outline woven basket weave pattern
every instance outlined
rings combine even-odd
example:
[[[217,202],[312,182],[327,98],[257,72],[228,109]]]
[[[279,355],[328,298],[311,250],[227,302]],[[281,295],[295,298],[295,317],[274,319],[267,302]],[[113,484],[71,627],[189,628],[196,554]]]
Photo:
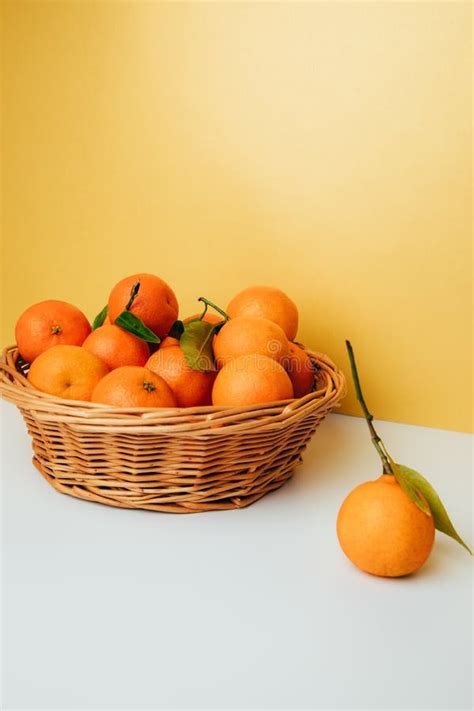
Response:
[[[46,480],[60,492],[112,506],[184,513],[244,507],[284,484],[290,477],[315,429],[328,413],[338,405],[345,393],[345,380],[340,370],[324,355],[307,351],[315,367],[315,390],[304,398],[241,408],[204,407],[180,409],[124,409],[89,403],[63,400],[40,392],[31,386],[26,378],[27,366],[20,361],[15,347],[4,349],[0,364],[0,389],[2,396],[20,409],[33,441],[34,463]]]

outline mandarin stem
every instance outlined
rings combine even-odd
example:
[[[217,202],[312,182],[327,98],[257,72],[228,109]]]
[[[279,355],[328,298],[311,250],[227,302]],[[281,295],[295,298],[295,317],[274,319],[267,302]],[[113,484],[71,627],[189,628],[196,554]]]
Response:
[[[390,463],[391,459],[387,451],[383,442],[377,433],[373,425],[373,416],[368,409],[363,396],[359,377],[354,354],[350,341],[345,341],[349,357],[354,385],[357,399],[361,406],[363,413],[368,425],[372,441],[382,461],[384,474],[393,474],[392,468]]]
[[[208,305],[205,301],[204,304],[204,309],[202,313],[199,318],[200,318],[201,322],[203,320],[207,312],[208,308]]]
[[[220,308],[210,301],[204,297],[199,297],[198,300],[209,306],[213,308],[221,315],[222,315],[225,320],[228,321],[230,317]]]
[[[140,288],[140,282],[135,282],[132,287],[130,294],[129,300],[125,308],[126,311],[129,311],[137,295]]]

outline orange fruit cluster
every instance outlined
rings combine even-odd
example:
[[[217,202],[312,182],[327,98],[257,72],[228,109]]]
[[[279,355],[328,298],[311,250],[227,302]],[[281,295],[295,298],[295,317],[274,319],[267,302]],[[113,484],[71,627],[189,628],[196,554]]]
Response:
[[[17,321],[15,335],[19,353],[30,365],[28,376],[30,383],[39,390],[61,398],[98,402],[115,407],[155,407],[244,406],[303,397],[314,389],[315,375],[311,360],[304,350],[294,342],[298,326],[298,310],[293,301],[282,291],[273,287],[259,286],[243,290],[230,301],[225,312],[195,314],[179,321],[179,305],[175,294],[169,285],[155,274],[139,273],[122,279],[110,292],[107,306],[93,331],[87,317],[74,306],[62,301],[44,301],[28,308]],[[196,366],[190,359],[182,341],[181,333],[201,319],[212,354],[210,367]]]

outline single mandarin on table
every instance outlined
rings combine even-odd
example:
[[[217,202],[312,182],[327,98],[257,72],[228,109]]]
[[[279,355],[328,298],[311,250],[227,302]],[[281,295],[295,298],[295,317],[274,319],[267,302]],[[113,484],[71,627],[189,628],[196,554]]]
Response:
[[[392,474],[385,474],[375,480],[363,483],[351,491],[342,504],[337,519],[337,535],[343,551],[352,562],[363,571],[377,576],[396,577],[407,575],[416,571],[424,564],[431,552],[434,540],[435,530],[432,516],[423,512],[406,494]]]

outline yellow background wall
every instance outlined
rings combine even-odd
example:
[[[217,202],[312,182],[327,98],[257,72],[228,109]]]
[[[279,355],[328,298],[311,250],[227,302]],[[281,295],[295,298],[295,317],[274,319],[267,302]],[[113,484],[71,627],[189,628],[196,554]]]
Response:
[[[331,355],[348,372],[343,338],[351,337],[359,359],[368,402],[379,418],[464,430],[471,429],[470,208],[470,3],[315,3],[16,2],[3,2],[3,286],[4,308],[2,342],[12,342],[15,318],[28,304],[51,297],[76,303],[92,317],[105,303],[110,287],[121,277],[138,270],[158,273],[175,287],[185,315],[196,310],[195,300],[201,293],[223,305],[241,288],[258,282],[284,288],[301,306],[300,340]],[[343,410],[359,413],[351,393]]]

